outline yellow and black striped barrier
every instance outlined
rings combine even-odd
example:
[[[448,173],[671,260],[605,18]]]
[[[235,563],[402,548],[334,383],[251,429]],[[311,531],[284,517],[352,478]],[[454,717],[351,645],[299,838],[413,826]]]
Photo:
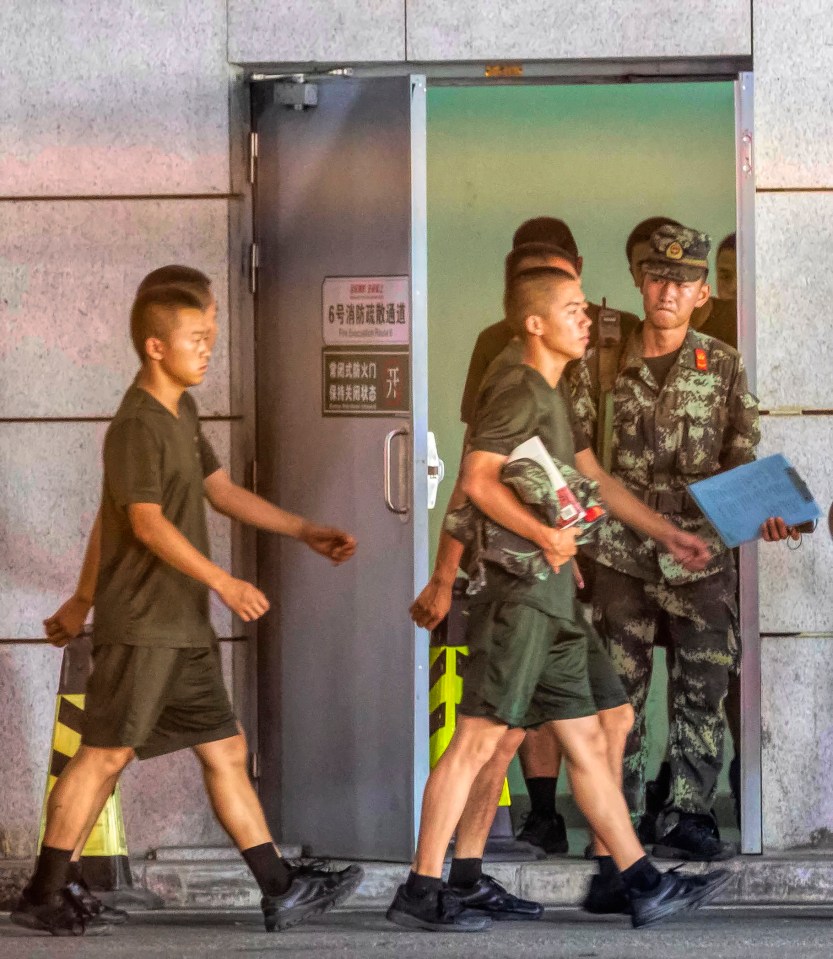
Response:
[[[161,902],[154,894],[133,887],[120,798],[120,788],[117,784],[97,821],[82,852],[81,863],[82,873],[89,887],[97,892],[119,894],[108,898],[111,902],[128,900],[150,908],[157,907]],[[51,754],[40,826],[39,849],[43,840],[49,796],[57,780],[80,746],[85,702],[85,690],[92,666],[92,642],[89,635],[85,634],[78,637],[64,648],[56,707]]]
[[[430,745],[429,751],[431,768],[435,766],[447,747],[453,735],[456,724],[456,708],[462,697],[462,668],[468,653],[468,647],[434,646],[430,649],[429,692],[429,723]],[[508,782],[505,779],[499,806],[511,806]]]

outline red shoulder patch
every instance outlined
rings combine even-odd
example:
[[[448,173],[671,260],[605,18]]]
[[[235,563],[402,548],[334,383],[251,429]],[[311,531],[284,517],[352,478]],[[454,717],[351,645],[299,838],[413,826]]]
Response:
[[[698,347],[695,351],[695,361],[697,370],[702,371],[706,371],[708,368],[708,363],[706,351]]]

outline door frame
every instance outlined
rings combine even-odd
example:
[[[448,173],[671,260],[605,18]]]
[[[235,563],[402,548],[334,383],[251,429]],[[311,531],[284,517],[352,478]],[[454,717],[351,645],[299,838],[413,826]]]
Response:
[[[362,78],[412,76],[412,236],[411,253],[412,287],[412,384],[413,422],[411,476],[414,517],[427,517],[427,486],[428,379],[427,362],[427,243],[419,243],[419,236],[427,237],[426,96],[428,86],[550,85],[691,82],[733,82],[735,86],[737,250],[739,343],[753,392],[756,382],[755,260],[754,242],[753,79],[751,57],[717,57],[698,59],[568,61],[501,64],[471,63],[410,63],[346,66],[339,64],[319,65],[312,71],[307,64],[275,64],[246,72],[249,106],[256,100],[252,90],[262,83],[291,77],[313,80],[336,76]],[[741,763],[742,795],[741,853],[762,853],[761,672],[757,544],[741,547],[739,570],[741,586],[740,621],[743,640]],[[414,730],[424,730],[425,755],[414,759],[428,777],[428,638],[422,629],[414,628],[414,664],[417,693],[414,704]],[[430,571],[427,521],[414,524],[414,596],[423,588]],[[416,838],[424,779],[417,775],[414,784],[414,834]],[[261,713],[255,690],[250,690],[253,716]],[[253,394],[248,414],[256,427],[255,398]],[[248,135],[255,127],[255,111],[251,108]],[[251,168],[251,158],[241,156],[240,162]],[[254,252],[248,267],[255,276]],[[249,177],[251,199],[255,180]]]

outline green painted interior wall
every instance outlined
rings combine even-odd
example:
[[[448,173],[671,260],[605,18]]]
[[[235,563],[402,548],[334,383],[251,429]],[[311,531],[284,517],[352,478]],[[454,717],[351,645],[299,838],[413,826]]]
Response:
[[[428,92],[428,209],[429,421],[448,471],[431,522],[432,558],[461,450],[463,430],[459,420],[459,404],[469,357],[479,330],[501,318],[503,260],[516,227],[527,218],[542,215],[559,216],[571,226],[584,260],[584,286],[589,299],[641,314],[641,299],[628,273],[624,247],[630,228],[649,215],[665,214],[711,234],[715,245],[735,228],[734,94],[732,83],[494,87],[431,87]],[[649,715],[653,736],[651,769],[658,765],[666,737],[662,663],[658,662]]]

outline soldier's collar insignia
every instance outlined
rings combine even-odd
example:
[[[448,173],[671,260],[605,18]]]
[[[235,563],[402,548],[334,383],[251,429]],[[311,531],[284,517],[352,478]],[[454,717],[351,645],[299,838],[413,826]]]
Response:
[[[679,260],[683,258],[684,252],[682,246],[678,241],[674,241],[666,248],[665,254],[668,259]]]
[[[694,350],[695,356],[695,361],[696,369],[700,371],[707,371],[708,365],[707,354],[701,347]]]

